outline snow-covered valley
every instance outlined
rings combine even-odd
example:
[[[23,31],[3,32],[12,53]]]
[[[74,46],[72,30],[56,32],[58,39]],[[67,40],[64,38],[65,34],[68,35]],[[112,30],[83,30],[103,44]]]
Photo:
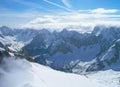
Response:
[[[67,73],[62,72],[54,70],[48,67],[35,63],[31,63],[27,61],[24,59],[18,59],[10,58],[8,59],[4,59],[4,64],[0,69],[0,87],[120,87],[120,82],[119,84],[120,77],[119,79],[120,73],[120,72],[115,71],[111,70],[98,72],[94,73],[96,72],[86,75],[79,75]]]

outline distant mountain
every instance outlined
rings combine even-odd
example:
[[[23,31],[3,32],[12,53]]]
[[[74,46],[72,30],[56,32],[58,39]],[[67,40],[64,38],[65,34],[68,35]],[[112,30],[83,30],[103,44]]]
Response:
[[[38,33],[37,30],[31,29],[12,29],[8,27],[4,26],[0,27],[0,50],[1,48],[0,53],[0,58],[1,56],[0,60],[4,57],[8,56],[7,57],[9,56],[7,55],[12,56],[19,56],[19,57],[24,55],[24,53],[22,53],[22,47],[31,41],[34,36]],[[8,54],[5,54],[6,53]]]
[[[47,65],[55,69],[70,72],[80,73],[88,71],[93,71],[105,69],[107,67],[112,68],[110,66],[116,63],[119,59],[119,55],[117,53],[117,56],[116,55],[116,51],[115,53],[112,51],[113,55],[114,53],[113,57],[112,58],[110,54],[111,59],[109,58],[107,58],[103,59],[103,56],[108,54],[111,47],[115,45],[116,43],[120,38],[120,28],[118,27],[110,27],[100,26],[96,26],[92,32],[90,33],[79,33],[75,31],[72,31],[64,30],[60,32],[52,32],[52,33],[47,30],[41,30],[38,35],[36,35],[30,43],[23,47],[23,48],[30,56],[34,56],[35,57],[35,61],[41,64]],[[104,65],[103,61],[105,62],[106,60],[111,63],[105,64]],[[117,57],[115,59],[114,56],[114,55]],[[116,50],[116,48],[114,49]]]
[[[11,53],[12,51],[14,55],[17,51],[17,54],[22,53],[28,56],[34,57],[34,61],[41,64],[49,66],[55,69],[67,72],[80,73],[95,71],[109,69],[120,70],[119,66],[120,64],[119,52],[120,50],[120,27],[112,26],[95,26],[92,32],[87,33],[82,33],[75,31],[70,31],[66,29],[63,30],[59,32],[56,31],[52,32],[49,31],[44,29],[43,30],[25,29],[12,29],[4,26],[0,28],[0,37],[2,42],[1,43],[9,43],[9,45],[7,45],[7,49],[8,47]],[[4,32],[4,28],[7,31],[9,32]],[[4,42],[3,41],[2,39],[4,39]]]

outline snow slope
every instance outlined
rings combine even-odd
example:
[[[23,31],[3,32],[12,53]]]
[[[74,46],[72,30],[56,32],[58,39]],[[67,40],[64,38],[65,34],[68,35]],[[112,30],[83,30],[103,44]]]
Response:
[[[13,58],[9,58],[4,60],[4,64],[1,65],[0,72],[0,87],[118,87],[120,86],[117,82],[118,78],[119,75],[120,77],[120,73],[113,71],[107,71],[103,72],[101,71],[100,73],[92,74],[85,76],[78,75],[66,73],[58,71],[52,70],[51,68],[43,66],[39,64],[35,63],[31,63],[25,60],[17,59],[16,60]],[[110,81],[114,81],[112,80],[117,81],[113,83]],[[106,78],[101,78],[104,77]],[[111,76],[110,78],[108,77]],[[104,75],[108,75],[106,76]]]

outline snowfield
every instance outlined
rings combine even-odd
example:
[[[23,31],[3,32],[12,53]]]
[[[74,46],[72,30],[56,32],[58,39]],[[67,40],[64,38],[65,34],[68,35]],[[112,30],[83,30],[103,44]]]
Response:
[[[0,66],[0,87],[120,87],[119,78],[120,80],[120,72],[110,70],[106,71],[102,71],[95,73],[90,74],[86,76],[82,75],[78,75],[74,74],[66,73],[54,70],[48,67],[40,65],[40,64],[35,63],[31,63],[23,59],[20,59],[8,58],[4,60],[4,61]]]

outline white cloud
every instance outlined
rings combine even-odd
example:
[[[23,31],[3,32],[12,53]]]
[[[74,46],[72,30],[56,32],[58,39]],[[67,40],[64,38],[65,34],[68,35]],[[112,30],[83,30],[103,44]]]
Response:
[[[69,8],[72,8],[72,6],[69,2],[68,0],[62,0],[63,4]]]
[[[0,24],[5,25],[9,25],[7,26],[11,25],[12,27],[15,26],[19,27],[23,26],[21,27],[33,28],[40,29],[44,28],[53,29],[57,29],[62,30],[60,29],[66,28],[73,29],[73,30],[77,29],[77,30],[82,26],[88,27],[89,26],[93,27],[94,26],[97,24],[111,24],[120,25],[120,15],[115,13],[115,12],[119,12],[120,11],[116,9],[115,8],[113,12],[113,9],[103,9],[105,10],[100,12],[102,13],[94,12],[97,10],[95,9],[91,10],[87,9],[89,10],[83,10],[68,12],[58,12],[54,13],[56,12],[50,14],[49,12],[49,14],[43,13],[45,14],[35,11],[31,10],[27,10],[23,12],[17,12],[11,11],[8,9],[0,9],[0,18],[2,19],[0,23]],[[6,20],[8,21],[5,21]]]
[[[43,16],[45,17],[37,18],[34,20],[29,23],[31,24],[44,24],[53,23],[57,23],[58,22],[54,17],[50,16]]]
[[[115,13],[119,11],[115,9],[106,9],[102,8],[98,8],[93,10],[92,10],[89,12],[94,13],[100,14],[109,13]]]
[[[40,29],[47,28],[45,29],[57,30],[55,29],[61,30],[65,28],[72,30],[77,30],[81,31],[81,29],[85,28],[86,30],[89,26],[90,31],[95,25],[99,24],[112,25],[120,25],[120,21],[116,19],[120,19],[120,15],[112,14],[106,14],[90,13],[78,13],[74,12],[76,13],[72,12],[74,13],[70,12],[72,13],[62,13],[62,15],[45,15],[37,18],[22,26],[23,27],[33,28]]]
[[[48,0],[42,0],[45,1],[47,3],[48,3],[55,6],[63,9],[67,11],[72,11],[70,9],[58,4],[50,1]]]

